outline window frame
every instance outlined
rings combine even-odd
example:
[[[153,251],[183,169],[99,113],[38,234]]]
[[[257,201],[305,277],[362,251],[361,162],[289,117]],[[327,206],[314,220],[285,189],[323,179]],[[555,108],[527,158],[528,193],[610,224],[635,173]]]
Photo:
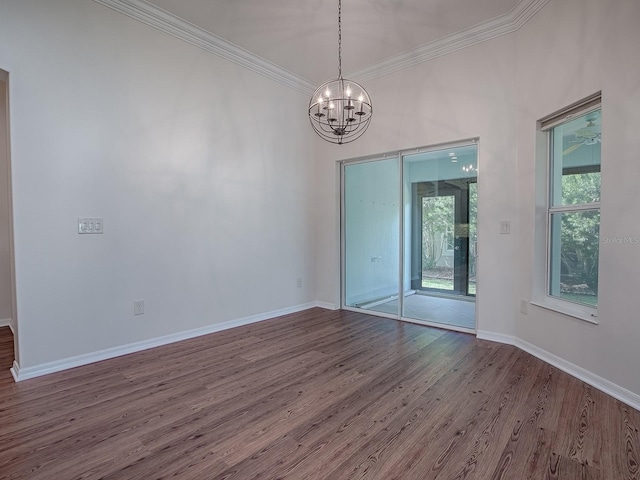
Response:
[[[545,261],[543,270],[544,274],[544,282],[538,276],[538,287],[534,289],[534,298],[531,303],[537,306],[580,319],[593,324],[598,324],[598,307],[571,301],[551,294],[552,254],[552,221],[553,215],[568,213],[576,213],[592,211],[596,211],[601,215],[601,198],[599,202],[563,205],[565,204],[554,205],[553,194],[553,186],[555,178],[553,131],[555,127],[597,110],[602,111],[602,105],[601,92],[600,92],[544,118],[538,122],[538,131],[544,138],[545,151],[544,160],[546,165],[544,178],[545,188],[544,257]],[[598,241],[598,250],[600,250],[600,241]],[[602,166],[600,162],[600,172],[602,172]],[[598,224],[601,225],[601,216]],[[562,171],[561,176],[566,173]]]

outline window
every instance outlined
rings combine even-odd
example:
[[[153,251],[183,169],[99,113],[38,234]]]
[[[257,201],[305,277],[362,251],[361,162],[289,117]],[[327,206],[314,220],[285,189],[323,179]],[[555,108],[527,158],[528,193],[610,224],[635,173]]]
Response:
[[[546,133],[549,158],[548,173],[547,224],[547,253],[546,298],[561,311],[578,312],[581,318],[595,317],[598,300],[598,278],[601,168],[601,120],[600,93],[563,111],[541,121],[541,130]]]

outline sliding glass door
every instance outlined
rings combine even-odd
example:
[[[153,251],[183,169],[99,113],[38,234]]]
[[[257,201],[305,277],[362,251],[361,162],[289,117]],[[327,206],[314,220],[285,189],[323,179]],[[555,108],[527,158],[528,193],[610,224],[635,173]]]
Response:
[[[343,167],[343,307],[365,309],[377,314],[434,324],[443,324],[456,329],[475,330],[476,261],[477,229],[477,144],[464,144],[441,149],[430,149],[398,155],[393,158],[375,159],[359,163],[345,163]]]
[[[399,162],[398,157],[345,165],[343,171],[343,199],[344,305],[348,307],[369,309],[385,304],[398,297],[400,277],[398,260],[400,253],[400,216],[399,205],[400,199]],[[398,313],[397,303],[394,311],[393,307],[383,309],[387,313]]]

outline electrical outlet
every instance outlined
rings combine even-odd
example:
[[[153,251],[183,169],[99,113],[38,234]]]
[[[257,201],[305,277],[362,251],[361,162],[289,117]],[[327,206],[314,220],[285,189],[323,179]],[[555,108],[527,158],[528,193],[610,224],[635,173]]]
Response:
[[[303,284],[303,279],[300,277],[297,278],[297,284],[296,282],[297,288],[302,288]]]
[[[140,299],[141,300],[134,300],[134,315],[140,315],[144,314],[144,300]]]
[[[510,234],[510,221],[506,220],[500,222],[500,234]]]
[[[526,314],[524,315],[528,314],[528,302],[525,300],[521,300],[521,302],[520,309],[521,313]]]

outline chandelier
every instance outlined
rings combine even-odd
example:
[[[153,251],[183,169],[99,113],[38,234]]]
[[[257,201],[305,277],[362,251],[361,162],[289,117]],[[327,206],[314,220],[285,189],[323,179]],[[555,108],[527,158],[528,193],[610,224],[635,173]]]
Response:
[[[335,144],[349,143],[360,137],[368,128],[373,112],[371,100],[365,89],[357,83],[343,78],[341,67],[342,60],[341,51],[341,0],[338,0],[338,78],[325,83],[316,89],[309,103],[308,111],[311,124],[318,135],[325,140]]]

